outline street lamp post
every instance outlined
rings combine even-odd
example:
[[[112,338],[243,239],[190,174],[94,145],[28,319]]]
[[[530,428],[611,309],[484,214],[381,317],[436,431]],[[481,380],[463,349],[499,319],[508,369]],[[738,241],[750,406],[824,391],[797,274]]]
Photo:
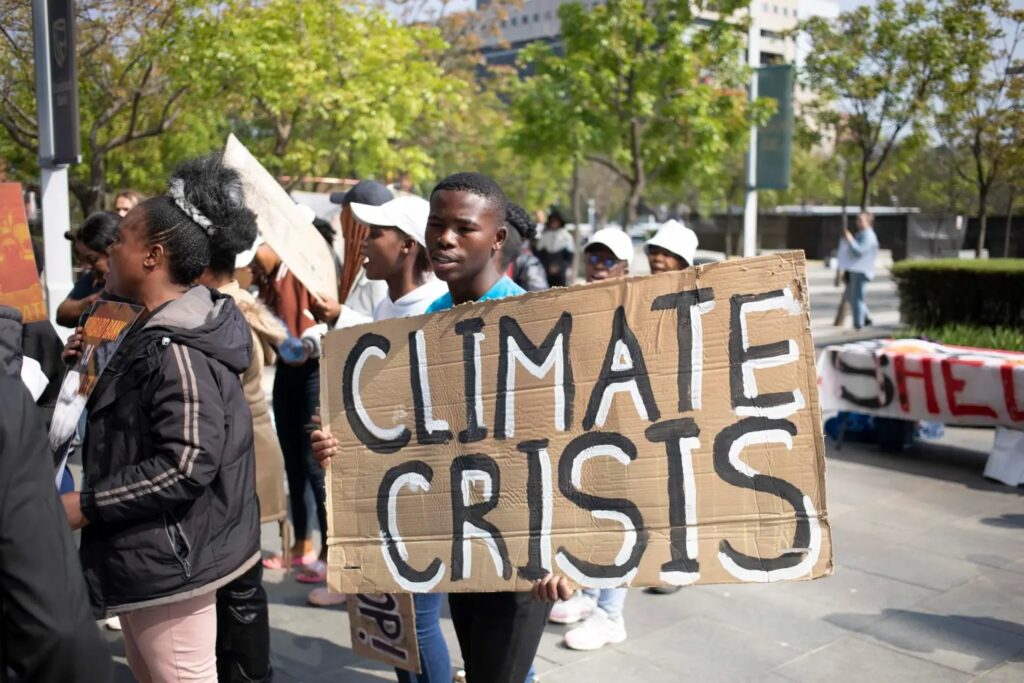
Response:
[[[73,49],[73,34],[68,42],[69,31],[74,31],[73,23],[69,28],[66,19],[61,27],[52,26],[47,0],[33,0],[33,27],[39,149],[38,155],[41,174],[40,185],[45,264],[46,298],[50,318],[56,329],[60,330],[55,321],[56,308],[72,289],[72,275],[70,250],[64,237],[70,226],[70,211],[68,191],[68,165],[59,162],[55,140],[52,72],[51,67],[51,39],[68,41],[56,47],[63,51],[61,61],[74,58],[73,52],[68,53],[69,42]]]
[[[752,123],[750,130],[749,144],[747,156],[746,181],[743,226],[743,257],[755,256],[757,252],[757,215],[758,209],[757,186],[757,125]],[[756,102],[758,95],[758,75],[757,70],[760,65],[759,41],[760,33],[756,18],[755,2],[750,4],[750,24],[748,30],[747,51],[748,65],[751,69],[750,96],[750,104]]]

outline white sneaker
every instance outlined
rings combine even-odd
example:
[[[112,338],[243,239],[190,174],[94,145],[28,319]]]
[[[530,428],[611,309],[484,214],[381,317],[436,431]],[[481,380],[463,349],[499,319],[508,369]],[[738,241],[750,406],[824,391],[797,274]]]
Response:
[[[115,631],[122,631],[122,626],[119,617],[115,616],[107,619],[102,623],[108,630]]]
[[[563,624],[573,624],[582,621],[591,615],[596,607],[595,601],[591,598],[578,591],[568,600],[556,603],[553,607],[550,614],[549,619],[552,623]]]
[[[623,642],[627,636],[622,617],[610,618],[601,608],[595,608],[593,612],[582,624],[567,632],[564,638],[565,645],[570,649],[584,651],[596,650],[606,645]]]

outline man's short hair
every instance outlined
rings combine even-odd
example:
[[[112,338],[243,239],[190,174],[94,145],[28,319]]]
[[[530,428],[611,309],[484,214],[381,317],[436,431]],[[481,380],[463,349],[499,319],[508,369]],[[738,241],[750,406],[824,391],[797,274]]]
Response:
[[[459,172],[446,177],[435,186],[431,193],[431,198],[440,191],[464,191],[484,198],[488,200],[498,217],[500,224],[505,224],[508,201],[501,187],[492,179],[480,173],[472,172]]]
[[[868,211],[860,212],[859,216],[864,218],[865,221],[868,226],[873,226],[874,220],[874,214]]]

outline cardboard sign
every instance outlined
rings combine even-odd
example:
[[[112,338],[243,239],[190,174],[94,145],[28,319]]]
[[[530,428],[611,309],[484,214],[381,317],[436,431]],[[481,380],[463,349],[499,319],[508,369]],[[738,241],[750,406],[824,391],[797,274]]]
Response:
[[[47,311],[33,251],[20,183],[0,183],[0,304],[19,309],[24,322],[32,322],[46,319]]]
[[[305,287],[311,292],[337,299],[337,274],[330,248],[320,234],[284,189],[232,133],[226,143],[223,158],[224,163],[242,174],[247,207],[256,214],[260,234]]]
[[[412,596],[408,594],[349,595],[348,608],[353,652],[404,670],[420,673],[417,637],[415,627],[415,610]]]
[[[91,305],[83,327],[81,354],[74,366],[69,369],[63,381],[55,406],[49,434],[49,445],[55,453],[68,450],[67,446],[74,434],[89,397],[102,373],[143,309],[139,306],[100,300]],[[64,469],[63,460],[57,474],[58,485]],[[63,455],[65,462],[67,457],[66,451]]]
[[[605,282],[462,306],[429,316],[383,321],[329,333],[321,366],[323,411],[344,455],[334,458],[329,476],[329,585],[340,592],[521,591],[551,571],[581,586],[602,587],[811,579],[832,573],[832,552],[824,483],[824,452],[809,323],[803,254],[791,252],[694,268],[683,272]]]
[[[1024,428],[1024,353],[949,346],[913,339],[890,340],[886,339],[826,347],[819,359],[818,366],[823,407],[827,410],[846,410],[908,420],[929,420],[952,424],[987,426],[999,425],[1020,429]]]

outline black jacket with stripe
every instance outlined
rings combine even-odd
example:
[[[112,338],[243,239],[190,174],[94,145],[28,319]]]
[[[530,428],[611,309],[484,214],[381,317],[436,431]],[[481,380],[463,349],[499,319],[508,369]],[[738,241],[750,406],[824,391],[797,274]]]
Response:
[[[180,298],[160,308],[129,333],[101,377],[87,404],[88,422],[83,450],[84,483],[81,495],[82,512],[90,523],[83,530],[80,554],[95,614],[100,617],[180,601],[218,589],[242,573],[259,560],[259,515],[255,484],[252,419],[238,375],[250,364],[251,330],[231,298],[204,287],[195,287]]]

